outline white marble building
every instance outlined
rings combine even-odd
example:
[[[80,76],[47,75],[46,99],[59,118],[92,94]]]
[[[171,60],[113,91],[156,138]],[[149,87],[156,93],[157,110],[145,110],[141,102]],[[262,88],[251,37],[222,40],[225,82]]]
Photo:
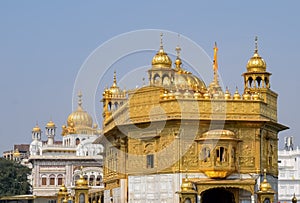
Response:
[[[79,95],[78,107],[76,111],[72,112],[68,117],[66,126],[62,126],[62,141],[55,141],[56,131],[56,127],[53,121],[48,122],[45,128],[46,141],[42,141],[42,131],[39,126],[35,126],[32,130],[32,141],[30,145],[30,155],[29,160],[32,164],[32,185],[33,195],[39,197],[40,202],[55,202],[57,193],[62,184],[64,184],[70,193],[75,185],[75,181],[79,178],[81,172],[87,181],[88,180],[92,189],[99,189],[103,188],[102,177],[103,177],[102,164],[102,158],[103,146],[99,144],[93,144],[93,141],[99,137],[101,133],[97,125],[93,123],[92,117],[85,111],[83,110],[81,96]]]
[[[284,150],[279,150],[278,153],[278,168],[279,172],[278,183],[278,201],[281,203],[291,203],[294,195],[294,193],[299,201],[300,197],[300,151],[298,147],[294,148],[293,143],[293,137],[286,137],[285,140],[285,145]]]

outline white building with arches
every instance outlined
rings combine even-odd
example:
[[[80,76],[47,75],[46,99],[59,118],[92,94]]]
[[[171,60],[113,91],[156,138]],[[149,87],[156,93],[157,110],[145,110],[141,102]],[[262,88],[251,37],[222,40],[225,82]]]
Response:
[[[299,147],[294,148],[293,139],[293,137],[285,137],[285,146],[283,150],[279,150],[278,153],[278,168],[279,172],[278,181],[278,201],[281,203],[291,203],[294,195],[294,193],[299,201],[300,197],[300,183],[299,185],[300,179],[300,152]]]
[[[93,123],[92,117],[83,109],[82,104],[81,94],[79,94],[78,105],[77,110],[68,115],[67,124],[62,126],[62,141],[55,141],[56,131],[56,126],[53,121],[49,121],[45,128],[45,134],[47,139],[43,142],[42,137],[42,131],[37,124],[32,130],[32,141],[30,145],[30,155],[29,160],[32,164],[32,189],[33,195],[38,196],[39,201],[44,202],[54,202],[58,191],[61,186],[65,185],[70,193],[81,173],[83,173],[84,178],[88,181],[89,185],[92,189],[99,189],[103,188],[102,153],[104,149],[101,144],[92,144],[101,134],[97,125]]]

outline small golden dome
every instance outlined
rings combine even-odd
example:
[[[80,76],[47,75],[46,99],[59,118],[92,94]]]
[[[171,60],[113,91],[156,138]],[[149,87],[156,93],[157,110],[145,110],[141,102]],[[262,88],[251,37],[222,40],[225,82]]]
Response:
[[[273,190],[271,186],[267,180],[266,175],[266,169],[264,169],[264,179],[262,183],[260,185],[260,191],[265,192],[273,192]]]
[[[264,191],[264,192],[272,190],[272,188],[270,184],[268,183],[266,179],[264,179],[264,180],[260,185],[260,191]]]
[[[62,184],[59,190],[59,193],[66,193],[67,191],[67,187],[66,189],[65,184]]]
[[[160,48],[159,50],[153,58],[152,61],[152,65],[153,67],[164,68],[171,68],[172,62],[172,61],[168,55],[164,51],[162,41],[162,33],[161,36]]]
[[[18,149],[17,148],[13,154],[14,157],[20,157],[20,153]]]
[[[257,36],[255,39],[255,48],[254,55],[248,60],[247,67],[247,71],[250,72],[265,72],[266,70],[266,63],[258,53],[257,42]]]
[[[47,128],[55,128],[55,124],[51,119],[46,125]]]
[[[172,62],[170,58],[167,54],[168,53],[165,53],[162,47],[161,47],[159,51],[157,53],[153,58],[152,61],[152,65],[156,67],[163,68],[171,68]]]
[[[243,95],[243,99],[246,100],[250,100],[251,96],[248,92],[245,92]]]
[[[253,95],[253,99],[255,100],[259,100],[259,95],[256,91]]]
[[[41,132],[41,130],[39,126],[38,125],[37,123],[36,125],[32,130],[32,132]]]
[[[233,96],[234,101],[235,100],[239,100],[241,97],[239,93],[237,87],[236,90]]]
[[[231,99],[231,95],[228,89],[227,87],[225,92],[224,97],[226,100]]]
[[[116,75],[116,71],[114,71],[114,75],[113,82],[112,86],[108,89],[108,92],[113,95],[117,95],[121,93],[121,91],[119,87],[117,85]]]
[[[80,175],[80,178],[76,181],[75,185],[77,186],[75,187],[83,187],[88,186],[88,181],[84,179],[83,175]]]
[[[188,180],[187,176],[183,181],[181,185],[181,192],[188,192],[193,191],[194,193],[195,189],[194,191],[194,186],[192,182]]]

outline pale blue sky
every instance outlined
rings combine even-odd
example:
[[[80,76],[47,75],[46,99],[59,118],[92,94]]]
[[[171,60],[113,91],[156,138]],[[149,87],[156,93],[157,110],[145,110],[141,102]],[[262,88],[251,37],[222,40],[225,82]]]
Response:
[[[280,133],[280,143],[284,136],[291,135],[295,137],[297,143],[300,143],[298,136],[300,115],[299,104],[299,81],[300,35],[300,3],[296,1],[171,1],[87,1],[67,0],[41,1],[37,0],[15,1],[0,1],[0,84],[1,100],[0,135],[3,140],[0,144],[0,152],[11,149],[14,144],[31,143],[31,130],[37,121],[42,129],[51,117],[58,127],[58,136],[60,140],[61,127],[72,110],[72,94],[75,78],[82,64],[94,49],[114,36],[127,32],[140,29],[161,29],[176,32],[188,37],[197,43],[211,56],[214,42],[218,41],[219,53],[219,71],[225,85],[233,91],[237,85],[241,91],[243,87],[241,74],[246,70],[246,63],[253,53],[255,36],[259,36],[259,52],[266,61],[268,70],[272,73],[271,82],[271,88],[279,94],[278,103],[278,115],[280,123],[290,126],[290,130]],[[100,108],[97,116],[101,116]]]

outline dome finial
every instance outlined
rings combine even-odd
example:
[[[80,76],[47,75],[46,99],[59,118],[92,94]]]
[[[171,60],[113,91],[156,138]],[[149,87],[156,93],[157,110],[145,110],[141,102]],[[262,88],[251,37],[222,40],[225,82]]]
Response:
[[[175,49],[177,53],[177,58],[180,58],[180,53],[181,49],[179,45],[177,45]]]
[[[83,92],[79,91],[77,97],[78,95],[78,106],[81,107],[82,105],[82,93]]]
[[[163,49],[163,33],[160,33],[160,49]]]
[[[113,87],[116,87],[117,85],[116,74],[116,70],[114,71],[113,82]]]
[[[255,51],[257,54],[258,50],[258,38],[259,37],[255,36]]]
[[[175,69],[178,71],[182,70],[181,69],[181,66],[182,62],[180,58],[180,53],[181,49],[179,45],[177,45],[175,49],[177,53],[177,57],[175,61],[175,67],[176,65]]]

